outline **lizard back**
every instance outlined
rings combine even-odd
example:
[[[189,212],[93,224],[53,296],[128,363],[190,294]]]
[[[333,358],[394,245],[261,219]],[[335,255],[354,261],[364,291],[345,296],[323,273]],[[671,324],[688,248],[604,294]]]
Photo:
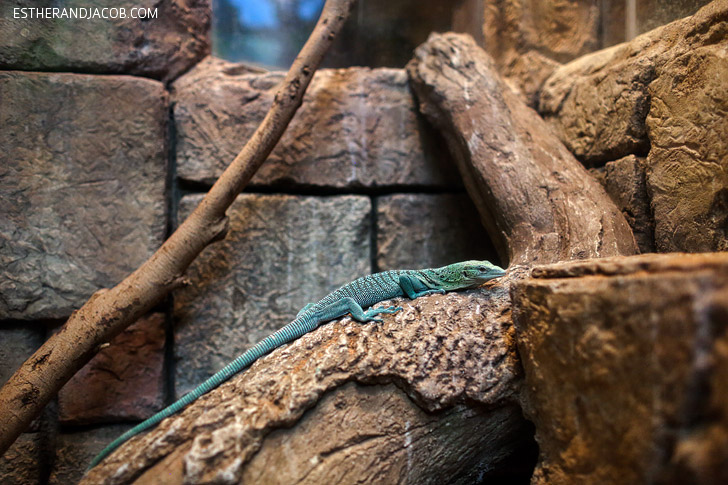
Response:
[[[323,309],[330,304],[347,297],[353,298],[362,308],[371,306],[381,301],[405,295],[399,284],[399,278],[401,275],[419,273],[415,270],[391,270],[382,272],[368,275],[358,278],[330,293],[316,303],[311,309]]]

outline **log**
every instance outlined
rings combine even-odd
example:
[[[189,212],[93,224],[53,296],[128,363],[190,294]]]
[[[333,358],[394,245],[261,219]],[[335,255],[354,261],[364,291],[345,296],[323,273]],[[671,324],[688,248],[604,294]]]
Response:
[[[510,318],[508,281],[490,284],[481,289],[395,302],[405,307],[401,313],[385,316],[383,324],[362,324],[347,318],[331,322],[260,359],[250,368],[195,402],[179,414],[165,420],[146,435],[135,437],[90,472],[81,483],[310,483],[361,483],[361,477],[369,477],[373,483],[472,483],[476,475],[492,470],[531,443],[531,427],[523,418],[514,398],[521,378]],[[516,270],[510,278],[523,277],[523,270]]]
[[[546,263],[575,259],[635,254],[637,250],[632,231],[623,216],[600,185],[551,132],[543,120],[514,94],[498,75],[492,60],[467,34],[431,34],[428,41],[416,49],[414,59],[406,66],[422,113],[443,132],[463,178],[468,193],[474,201],[502,259],[512,264]]]

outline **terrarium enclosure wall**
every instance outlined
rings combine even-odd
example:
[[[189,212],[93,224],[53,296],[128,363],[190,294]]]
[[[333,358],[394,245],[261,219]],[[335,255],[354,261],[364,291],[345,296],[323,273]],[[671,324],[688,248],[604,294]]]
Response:
[[[227,236],[207,247],[185,272],[185,283],[103,348],[72,378],[0,458],[1,484],[124,483],[689,483],[728,484],[728,20],[728,1],[674,0],[359,0],[307,89],[301,106],[271,154],[227,212]],[[151,257],[196,206],[262,122],[288,69],[319,19],[324,0],[64,0],[56,2],[0,1],[0,383],[5,383],[99,289],[112,288]],[[144,435],[133,439],[85,475],[91,459],[118,435],[173,402],[260,340],[292,320],[302,307],[361,275],[393,269],[434,267],[470,259],[487,259],[508,269],[508,274],[479,288],[397,302],[404,310],[371,325],[340,318],[275,351]]]

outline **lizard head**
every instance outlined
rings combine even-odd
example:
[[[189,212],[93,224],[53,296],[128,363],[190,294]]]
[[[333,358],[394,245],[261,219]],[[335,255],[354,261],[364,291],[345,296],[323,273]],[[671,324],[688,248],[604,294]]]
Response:
[[[431,277],[436,280],[439,286],[446,291],[474,287],[479,285],[492,279],[504,276],[506,273],[503,269],[487,261],[472,260],[451,264],[437,269],[433,269]]]

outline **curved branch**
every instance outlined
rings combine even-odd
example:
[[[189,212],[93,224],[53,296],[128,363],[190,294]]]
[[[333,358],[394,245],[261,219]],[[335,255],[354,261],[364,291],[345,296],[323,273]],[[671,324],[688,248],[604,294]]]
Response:
[[[318,23],[287,74],[266,117],[245,146],[221,176],[195,210],[150,259],[113,289],[97,291],[79,310],[74,312],[59,333],[52,337],[31,357],[21,367],[0,390],[0,433],[0,454],[4,453],[34,418],[69,379],[79,369],[97,352],[98,348],[148,311],[174,288],[182,284],[182,275],[189,265],[207,245],[225,235],[227,226],[226,210],[271,152],[300,105],[305,91],[324,55],[343,25],[355,0],[327,0]]]
[[[491,58],[465,34],[432,34],[428,41],[416,49],[414,59],[406,66],[423,115],[442,130],[462,174],[465,185],[499,251],[502,259],[512,264],[547,263],[565,260],[635,254],[637,250],[631,228],[604,190],[555,136],[543,120],[514,94],[497,73]]]

